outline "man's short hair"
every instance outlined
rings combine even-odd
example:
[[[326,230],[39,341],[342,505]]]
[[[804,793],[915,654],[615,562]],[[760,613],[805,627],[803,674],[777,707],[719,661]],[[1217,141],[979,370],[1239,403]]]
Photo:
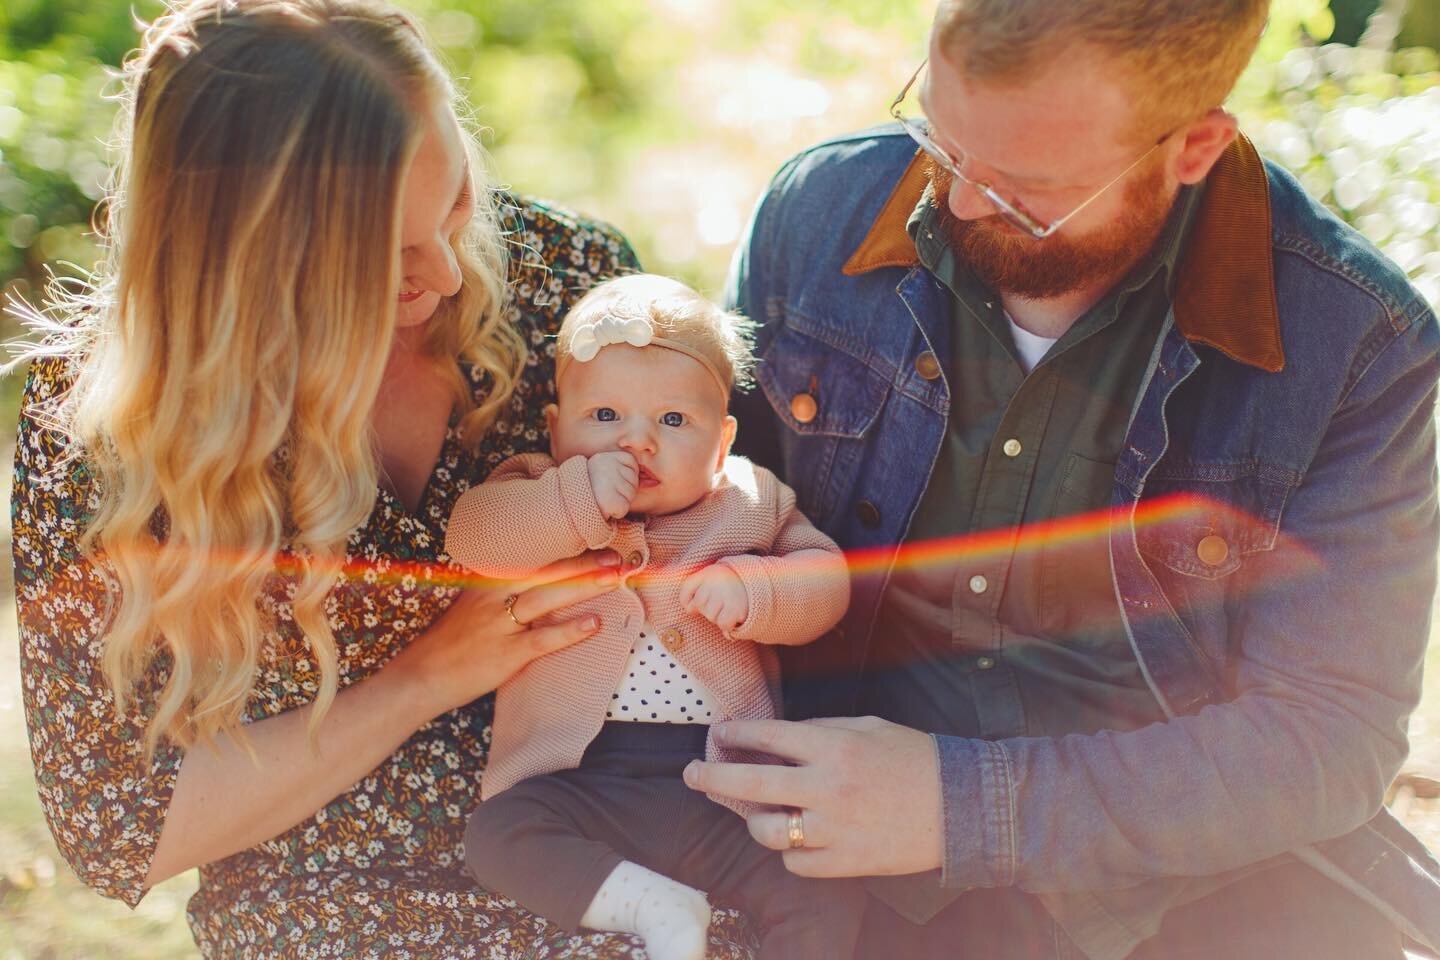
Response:
[[[1252,56],[1266,22],[1270,0],[941,0],[934,25],[941,50],[956,55],[965,75],[982,82],[1017,80],[1052,57],[1062,56],[1077,43],[1091,45],[1129,72],[1128,82],[1134,93],[1136,135],[1156,138],[1222,104]]]

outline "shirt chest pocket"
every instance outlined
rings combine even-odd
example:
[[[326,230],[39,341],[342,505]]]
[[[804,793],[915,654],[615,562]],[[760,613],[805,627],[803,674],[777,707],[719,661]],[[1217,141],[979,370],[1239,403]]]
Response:
[[[786,326],[778,331],[764,350],[756,369],[756,379],[783,428],[781,439],[787,482],[796,490],[800,509],[818,524],[831,514],[857,473],[865,438],[880,416],[890,385],[863,360],[836,343]]]
[[[1254,462],[1172,466],[1162,464],[1149,479],[1135,518],[1138,548],[1148,561],[1188,577],[1214,581],[1231,576],[1244,565],[1248,556],[1274,549],[1285,505],[1298,480]]]

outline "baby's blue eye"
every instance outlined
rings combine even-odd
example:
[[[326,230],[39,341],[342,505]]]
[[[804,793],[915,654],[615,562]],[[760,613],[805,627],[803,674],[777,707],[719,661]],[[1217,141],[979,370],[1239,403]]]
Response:
[[[597,409],[594,414],[595,418],[599,421],[604,422],[610,422],[618,419],[616,412],[611,408],[603,407]]]
[[[685,416],[681,413],[672,411],[662,415],[661,420],[662,424],[672,427],[678,427],[683,426],[685,422]]]

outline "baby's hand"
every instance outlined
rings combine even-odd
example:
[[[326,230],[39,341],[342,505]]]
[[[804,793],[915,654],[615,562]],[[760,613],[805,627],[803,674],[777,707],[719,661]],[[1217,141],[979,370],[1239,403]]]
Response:
[[[749,605],[745,587],[739,576],[727,566],[717,563],[699,570],[687,577],[682,583],[679,598],[683,609],[688,613],[701,616],[714,624],[728,635],[742,624],[749,617]]]
[[[638,489],[638,463],[633,455],[622,450],[595,454],[587,459],[588,472],[596,501],[603,515],[608,519],[622,518],[627,514]]]

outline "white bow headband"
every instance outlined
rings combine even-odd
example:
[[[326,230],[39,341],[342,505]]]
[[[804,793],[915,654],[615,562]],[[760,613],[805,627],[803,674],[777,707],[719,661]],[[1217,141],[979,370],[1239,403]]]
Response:
[[[577,325],[570,338],[567,350],[557,366],[556,381],[572,361],[583,363],[592,360],[604,346],[624,343],[638,348],[653,346],[673,350],[688,356],[702,364],[728,400],[730,387],[712,362],[701,353],[678,341],[657,335],[653,323],[643,316],[635,316],[625,319],[611,315],[607,315],[591,323]]]

